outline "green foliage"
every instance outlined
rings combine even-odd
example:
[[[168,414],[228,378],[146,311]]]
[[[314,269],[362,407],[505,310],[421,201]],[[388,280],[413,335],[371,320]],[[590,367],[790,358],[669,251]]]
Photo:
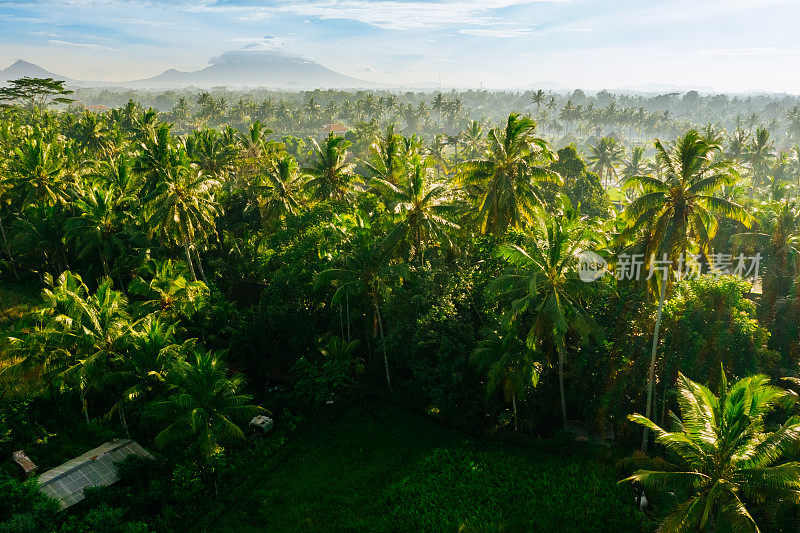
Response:
[[[668,455],[666,460],[648,461],[648,465],[624,480],[640,484],[650,493],[671,492],[681,503],[672,508],[662,522],[660,530],[666,532],[713,531],[754,532],[759,530],[751,511],[768,501],[771,505],[779,501],[796,502],[800,483],[800,462],[781,462],[800,445],[800,418],[793,416],[774,430],[767,429],[766,416],[776,408],[789,406],[797,401],[796,395],[769,383],[769,378],[763,375],[749,376],[729,386],[723,368],[716,396],[706,387],[679,374],[677,384],[680,418],[673,417],[673,431],[666,431],[647,418],[638,414],[630,415],[631,421],[653,430],[657,443],[663,446]]]
[[[750,283],[731,276],[705,276],[681,282],[674,297],[665,302],[663,344],[665,379],[671,380],[679,371],[693,379],[704,381],[715,374],[721,363],[736,377],[742,377],[770,369],[779,359],[779,355],[767,348],[770,334],[756,319],[756,308],[754,303],[746,297],[750,289]]]
[[[390,486],[384,496],[392,522],[392,529],[406,531],[448,531],[483,532],[518,531],[560,531],[565,527],[565,511],[569,514],[569,531],[635,531],[639,529],[636,513],[626,502],[633,497],[630,491],[615,485],[611,469],[577,458],[569,458],[566,462],[543,456],[516,455],[459,448],[436,449],[421,461],[413,473]]]
[[[34,480],[23,482],[0,474],[0,500],[3,504],[0,508],[0,533],[34,533],[49,530],[59,508],[56,502],[48,499],[39,492],[38,485]]]

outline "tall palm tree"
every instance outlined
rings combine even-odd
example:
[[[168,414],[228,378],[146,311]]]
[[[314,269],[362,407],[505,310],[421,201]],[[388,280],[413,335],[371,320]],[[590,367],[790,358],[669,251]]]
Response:
[[[187,261],[191,271],[193,282],[197,279],[189,248],[199,239],[206,237],[215,231],[214,221],[219,209],[214,197],[214,189],[218,183],[215,179],[201,172],[193,165],[168,166],[162,170],[152,203],[148,220],[152,234],[159,233],[167,240],[183,245]],[[198,266],[202,269],[198,256]]]
[[[392,388],[387,348],[385,341],[383,316],[381,312],[381,303],[385,295],[389,292],[391,283],[397,279],[404,277],[407,269],[405,265],[393,263],[389,260],[385,245],[376,244],[369,230],[368,221],[365,221],[364,226],[353,228],[350,236],[353,243],[354,253],[348,255],[344,262],[336,267],[321,272],[316,275],[314,281],[315,288],[336,287],[331,303],[339,305],[348,305],[351,299],[360,300],[365,309],[371,309],[372,319],[371,324],[364,324],[371,330],[373,339],[380,333],[382,343],[385,375],[388,389]],[[349,308],[348,310],[348,333],[349,331]],[[368,317],[366,311],[363,316]]]
[[[86,257],[94,253],[99,257],[105,276],[111,277],[112,273],[109,264],[115,256],[122,255],[126,252],[124,229],[132,222],[128,211],[124,209],[126,200],[119,197],[114,190],[108,190],[97,187],[89,190],[87,195],[79,199],[75,202],[79,215],[67,221],[66,229],[67,235],[74,239],[80,251],[79,257]]]
[[[515,245],[502,245],[497,253],[511,265],[513,272],[503,275],[494,282],[492,288],[499,296],[512,296],[510,319],[516,319],[527,314],[532,320],[527,339],[527,347],[532,350],[539,350],[551,357],[556,354],[557,359],[562,420],[566,428],[567,417],[563,370],[569,332],[584,337],[594,329],[594,324],[585,306],[586,299],[591,293],[599,290],[600,284],[583,282],[578,276],[578,253],[593,243],[593,237],[575,211],[568,209],[565,213],[554,215],[543,213],[532,228],[533,234],[526,248]]]
[[[63,147],[60,143],[49,143],[39,138],[26,139],[19,147],[14,148],[9,164],[9,170],[14,180],[14,186],[19,188],[24,196],[23,205],[52,205],[61,204],[67,201],[72,186],[74,182],[74,174],[70,171]]]
[[[265,170],[264,176],[267,182],[264,194],[260,197],[259,205],[262,218],[265,222],[272,224],[276,223],[287,217],[295,215],[299,210],[302,204],[302,194],[303,182],[295,159],[286,153],[276,158],[272,158]]]
[[[533,359],[534,352],[519,339],[514,331],[507,327],[499,331],[486,328],[483,332],[483,338],[472,353],[469,360],[487,375],[487,393],[492,394],[499,389],[503,390],[504,400],[512,404],[514,428],[518,432],[518,398],[537,385],[540,374],[540,363]]]
[[[637,176],[646,174],[647,170],[647,160],[645,156],[645,151],[644,147],[637,146],[632,149],[628,158],[624,161],[621,173],[621,177],[625,180]]]
[[[464,151],[469,159],[474,159],[485,150],[485,141],[483,135],[483,128],[481,123],[476,120],[472,120],[467,127],[461,134],[461,144],[465,147]]]
[[[617,166],[623,161],[624,153],[624,148],[615,137],[602,137],[596,145],[590,147],[591,151],[588,158],[589,165],[591,170],[596,173],[601,180],[605,177],[606,186],[608,186],[611,178],[617,178]]]
[[[396,133],[394,125],[388,125],[384,134],[370,145],[370,158],[364,163],[372,177],[380,179],[395,184],[398,182],[399,178],[404,172],[404,165],[402,149],[403,144],[403,140],[402,136]]]
[[[347,198],[354,164],[347,162],[347,149],[351,143],[343,138],[330,134],[322,148],[314,139],[310,139],[313,151],[311,165],[303,169],[311,178],[306,182],[306,186],[312,191],[313,198],[320,201],[331,199],[341,202]]]
[[[769,384],[769,377],[762,375],[749,376],[729,386],[723,372],[717,396],[704,386],[678,374],[677,397],[681,418],[674,417],[674,431],[666,431],[646,417],[636,414],[629,416],[632,421],[652,431],[656,441],[666,449],[669,461],[655,461],[656,469],[641,469],[622,481],[640,483],[646,490],[671,493],[684,500],[665,517],[658,530],[666,533],[709,531],[759,532],[759,529],[746,504],[785,499],[796,503],[800,489],[800,462],[779,462],[800,444],[800,417],[792,416],[775,431],[768,431],[765,422],[767,415],[777,407],[796,401],[789,392]]]
[[[447,218],[452,215],[455,209],[453,192],[446,184],[436,182],[432,170],[434,163],[431,157],[425,158],[417,155],[411,164],[407,174],[396,184],[382,178],[374,178],[371,183],[378,190],[387,206],[398,216],[398,221],[386,237],[385,246],[389,249],[394,249],[397,244],[408,238],[412,239],[416,258],[424,265],[423,245],[426,241],[435,240],[449,247],[453,245],[447,231],[460,227]]]
[[[774,148],[768,130],[764,128],[758,128],[753,138],[748,150],[748,161],[752,173],[751,192],[751,198],[759,184],[760,185],[766,177],[771,162],[774,157]]]
[[[536,183],[546,181],[561,183],[561,176],[538,163],[554,161],[555,157],[545,141],[534,136],[535,123],[529,118],[512,113],[508,118],[505,128],[494,128],[488,134],[488,147],[483,157],[464,162],[457,180],[477,201],[477,220],[482,233],[502,233],[510,226],[520,225],[527,219],[533,218],[535,209],[542,203],[537,193]]]
[[[764,259],[763,275],[759,274],[762,279],[762,304],[767,313],[766,323],[770,323],[775,319],[776,305],[777,301],[791,292],[793,283],[800,271],[800,208],[795,200],[786,199],[782,201],[766,204],[759,219],[763,219],[762,231],[735,234],[731,236],[732,243],[739,248],[746,247],[761,254]]]
[[[239,141],[246,156],[251,158],[258,159],[264,150],[269,136],[273,131],[263,126],[259,121],[255,121],[250,126],[249,130],[245,133],[239,133]]]
[[[229,376],[219,356],[212,352],[196,351],[185,361],[180,362],[167,375],[166,380],[170,393],[167,399],[150,403],[148,410],[149,417],[164,421],[167,425],[157,435],[155,441],[161,448],[173,443],[183,442],[187,449],[195,450],[204,458],[218,450],[221,445],[229,441],[244,440],[244,434],[235,419],[250,416],[264,410],[252,403],[252,396],[240,393],[244,380],[241,374]]]
[[[751,217],[741,206],[715,195],[723,186],[735,184],[738,175],[728,160],[715,161],[715,153],[720,150],[719,145],[711,144],[694,130],[688,132],[672,146],[666,148],[659,139],[655,141],[657,158],[664,166],[662,177],[636,176],[627,180],[626,185],[640,187],[644,193],[629,204],[625,213],[627,225],[622,237],[637,236],[644,246],[645,260],[666,255],[670,268],[690,250],[697,249],[704,251],[716,233],[718,226],[717,214],[740,222],[749,227]],[[656,317],[648,378],[646,417],[651,415],[658,335],[666,292],[668,275],[662,275],[659,302]],[[643,437],[643,450],[647,445],[647,431]]]
[[[546,97],[546,93],[542,89],[538,89],[531,98],[536,105],[536,119],[538,122],[540,115],[540,106],[544,101]]]

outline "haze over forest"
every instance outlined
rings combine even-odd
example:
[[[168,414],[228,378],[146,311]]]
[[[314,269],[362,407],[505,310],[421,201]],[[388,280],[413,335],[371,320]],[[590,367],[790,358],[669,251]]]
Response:
[[[0,0],[0,533],[394,532],[797,533],[800,522],[800,74],[796,0],[683,0],[377,0]]]

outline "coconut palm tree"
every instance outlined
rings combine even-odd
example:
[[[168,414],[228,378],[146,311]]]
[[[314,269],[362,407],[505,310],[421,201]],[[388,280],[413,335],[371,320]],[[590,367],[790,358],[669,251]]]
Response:
[[[541,368],[540,362],[534,360],[534,352],[527,347],[518,337],[515,332],[507,327],[498,331],[487,328],[483,331],[483,337],[471,355],[470,359],[487,377],[487,394],[492,394],[501,388],[506,402],[512,403],[514,430],[518,432],[518,398],[532,388],[537,386]]]
[[[258,121],[254,121],[250,126],[249,130],[245,133],[239,133],[238,137],[244,153],[246,157],[258,159],[264,151],[269,136],[273,131],[265,127]]]
[[[393,249],[401,242],[410,238],[420,265],[424,264],[423,245],[432,240],[451,248],[452,244],[448,231],[460,227],[449,219],[455,209],[453,192],[446,184],[437,182],[432,171],[434,164],[432,157],[423,158],[417,154],[411,163],[407,174],[400,179],[397,185],[385,179],[373,178],[372,185],[378,190],[386,205],[397,217],[397,221],[387,236],[384,245],[389,250]]]
[[[195,165],[184,165],[165,167],[160,174],[160,180],[155,191],[155,196],[152,202],[148,219],[151,234],[160,233],[165,240],[183,245],[187,261],[191,271],[193,281],[198,281],[189,249],[199,240],[215,232],[214,222],[219,210],[213,194],[218,182],[210,176],[202,173]],[[198,256],[198,265],[204,278],[201,264]]]
[[[230,376],[218,354],[198,350],[193,352],[186,361],[179,362],[166,376],[166,385],[169,391],[168,399],[151,403],[147,410],[148,415],[167,424],[157,435],[155,441],[158,446],[163,448],[170,444],[179,443],[205,457],[215,452],[226,442],[245,439],[244,434],[236,421],[265,410],[252,403],[252,396],[239,393],[245,380],[241,374]]]
[[[322,147],[313,139],[309,139],[312,145],[312,160],[309,166],[302,170],[311,177],[306,183],[306,187],[312,191],[313,199],[321,201],[330,199],[340,202],[345,201],[348,195],[350,183],[353,173],[354,164],[347,162],[347,149],[351,143],[343,138],[330,134]]]
[[[168,259],[163,261],[151,260],[141,267],[138,276],[134,277],[129,286],[130,295],[137,298],[135,307],[141,317],[156,313],[158,317],[171,321],[176,321],[182,317],[191,317],[201,302],[203,297],[209,290],[203,282],[186,280],[189,273],[188,265],[181,262]]]
[[[465,153],[468,159],[474,159],[485,150],[485,140],[483,136],[483,128],[481,123],[476,120],[472,120],[467,127],[461,134],[461,143],[464,147],[462,154]]]
[[[68,220],[66,226],[67,236],[73,238],[80,251],[79,256],[84,258],[96,253],[100,260],[104,275],[108,277],[112,276],[109,264],[115,256],[122,255],[126,252],[125,228],[132,224],[130,212],[125,209],[126,199],[121,197],[113,190],[96,187],[89,190],[87,195],[79,199],[75,202],[79,215]]]
[[[9,169],[15,189],[22,191],[23,198],[23,206],[32,205],[53,205],[65,203],[69,197],[74,181],[74,174],[70,172],[68,163],[63,146],[59,143],[49,143],[39,138],[30,138],[14,149],[9,164]]]
[[[750,250],[756,250],[764,259],[762,290],[763,294],[762,304],[768,313],[765,322],[770,324],[775,318],[776,304],[779,298],[787,296],[791,291],[793,283],[800,270],[800,208],[795,200],[784,199],[780,202],[774,202],[764,205],[762,213],[759,218],[763,220],[762,231],[735,234],[731,236],[732,243],[740,249],[745,247]]]
[[[769,170],[771,162],[775,156],[773,143],[770,139],[769,131],[764,128],[758,128],[748,149],[748,155],[747,160],[750,166],[752,175],[751,188],[751,198],[756,189],[765,179]]]
[[[264,193],[260,196],[259,204],[262,220],[270,224],[276,223],[287,217],[295,215],[300,209],[302,205],[302,190],[304,185],[295,160],[292,156],[284,153],[280,156],[272,159],[265,169],[264,176],[267,184],[264,188]]]
[[[370,145],[370,158],[364,163],[372,178],[378,178],[396,185],[400,177],[404,172],[404,163],[402,155],[403,141],[403,137],[395,132],[394,124],[387,126],[385,134]]]
[[[531,323],[527,338],[528,349],[541,351],[551,358],[556,354],[559,381],[562,421],[566,428],[567,414],[564,387],[564,363],[567,347],[567,336],[571,333],[584,337],[594,330],[594,324],[585,306],[586,298],[602,286],[597,283],[584,283],[578,276],[578,253],[590,246],[595,239],[574,210],[568,207],[563,214],[543,213],[532,227],[532,237],[526,247],[506,244],[499,247],[498,254],[510,264],[513,272],[500,276],[493,284],[492,289],[500,298],[513,297],[508,317],[513,320],[525,316],[530,317]]]
[[[741,206],[715,195],[723,186],[735,184],[738,175],[728,160],[715,161],[715,153],[720,150],[719,145],[710,144],[694,130],[688,132],[672,146],[667,147],[659,140],[655,141],[657,157],[664,169],[661,177],[635,176],[626,181],[626,186],[639,186],[644,193],[629,204],[625,212],[627,224],[622,237],[636,237],[644,246],[644,257],[649,262],[652,258],[666,256],[670,272],[674,264],[690,250],[698,249],[704,251],[716,233],[718,226],[717,215],[721,215],[749,226],[751,217]],[[659,302],[656,316],[648,379],[646,416],[650,416],[651,410],[658,336],[666,290],[668,275],[662,275]],[[647,445],[646,430],[643,439],[643,450]]]
[[[536,105],[536,119],[538,122],[540,115],[540,106],[544,101],[546,97],[546,93],[542,89],[538,89],[532,96],[532,100]]]
[[[539,163],[552,162],[555,158],[545,141],[534,136],[535,123],[531,119],[511,113],[504,128],[494,128],[488,134],[488,147],[483,157],[465,162],[462,166],[457,179],[462,186],[477,202],[477,221],[481,233],[502,233],[510,226],[520,225],[534,216],[534,210],[542,204],[537,192],[537,183],[547,181],[561,183],[560,176]]]
[[[624,155],[624,148],[615,137],[602,137],[596,145],[590,147],[590,153],[588,159],[590,169],[597,174],[601,181],[605,178],[606,187],[608,187],[611,177],[617,178],[617,166],[622,163]]]
[[[795,397],[785,390],[769,384],[769,378],[763,375],[747,376],[729,387],[723,371],[717,396],[704,386],[679,374],[676,387],[680,418],[674,417],[673,432],[663,429],[646,417],[636,414],[629,416],[630,420],[652,431],[656,441],[664,447],[668,461],[658,461],[655,468],[639,470],[623,481],[638,483],[647,491],[668,492],[683,500],[664,518],[659,529],[665,533],[707,531],[757,532],[759,529],[748,508],[749,504],[784,499],[795,503],[800,492],[800,463],[780,461],[800,444],[800,417],[792,416],[775,431],[768,431],[765,422],[766,416],[777,407],[795,402]]]
[[[359,220],[359,226],[351,229],[350,236],[354,252],[348,255],[344,261],[336,267],[322,271],[315,276],[314,283],[315,288],[334,287],[335,291],[332,300],[332,304],[348,306],[348,340],[349,338],[349,305],[351,300],[360,301],[363,308],[371,310],[372,317],[371,324],[365,324],[367,329],[371,329],[373,338],[380,334],[382,343],[385,375],[388,389],[392,388],[387,348],[385,342],[383,314],[381,312],[381,304],[384,297],[390,290],[390,285],[396,280],[406,276],[407,268],[405,264],[395,264],[389,260],[386,247],[375,243],[371,233],[368,220]]]
[[[647,173],[647,160],[645,156],[645,148],[637,146],[632,149],[628,158],[624,161],[621,173],[621,177],[625,180],[635,176],[643,175]]]

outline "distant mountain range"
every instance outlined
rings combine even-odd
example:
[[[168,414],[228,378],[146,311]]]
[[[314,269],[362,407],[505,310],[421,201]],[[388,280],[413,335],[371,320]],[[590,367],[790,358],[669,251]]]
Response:
[[[40,78],[52,78],[69,82],[75,83],[75,80],[50,72],[36,65],[23,60],[18,60],[10,66],[4,69],[0,70],[0,84],[4,85],[10,80],[18,79],[23,77]]]
[[[341,74],[291,51],[277,37],[270,36],[237,50],[230,50],[210,60],[210,65],[199,70],[188,72],[170,69],[154,77],[131,81],[103,82],[76,80],[50,72],[34,64],[21,60],[0,71],[0,85],[23,76],[45,78],[49,77],[67,81],[68,85],[90,87],[174,88],[192,86],[204,88],[215,86],[285,88],[292,89],[323,88],[373,88],[381,85]]]

